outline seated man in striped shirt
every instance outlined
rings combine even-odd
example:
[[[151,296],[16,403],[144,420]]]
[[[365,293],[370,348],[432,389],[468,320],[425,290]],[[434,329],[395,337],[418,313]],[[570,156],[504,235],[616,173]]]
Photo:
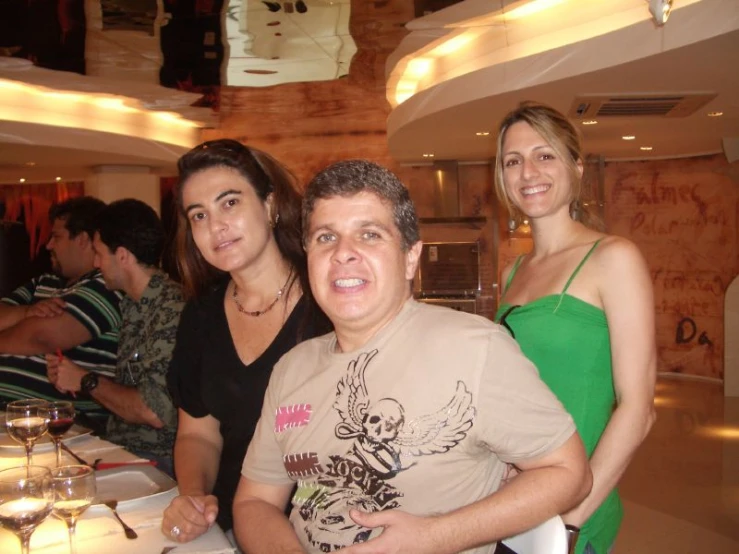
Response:
[[[50,252],[54,274],[43,274],[17,289],[0,301],[0,403],[21,398],[36,397],[51,400],[74,400],[76,408],[94,420],[107,419],[109,412],[91,399],[59,392],[48,380],[45,354],[59,352],[83,367],[88,367],[107,376],[114,377],[118,342],[118,331],[121,321],[119,303],[122,296],[120,292],[107,290],[101,274],[94,266],[93,238],[97,215],[106,204],[92,197],[78,197],[53,206],[49,215],[52,226],[51,237],[46,247]]]

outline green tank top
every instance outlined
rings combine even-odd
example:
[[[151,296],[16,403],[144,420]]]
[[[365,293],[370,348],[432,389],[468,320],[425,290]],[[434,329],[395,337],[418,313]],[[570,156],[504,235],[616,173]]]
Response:
[[[604,311],[567,293],[569,286],[600,241],[595,242],[571,275],[561,293],[544,296],[524,305],[501,304],[495,319],[511,331],[524,353],[537,367],[542,379],[556,395],[572,416],[590,458],[609,420],[615,405],[615,393],[613,384],[611,354],[608,325]],[[581,554],[589,541],[597,554],[605,554],[615,540],[623,515],[623,508],[615,488],[582,527],[575,554]],[[504,288],[505,295],[523,258],[521,255],[515,262]]]

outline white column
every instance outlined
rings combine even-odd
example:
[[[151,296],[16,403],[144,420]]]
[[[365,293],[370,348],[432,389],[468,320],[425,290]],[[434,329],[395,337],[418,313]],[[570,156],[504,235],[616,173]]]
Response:
[[[94,167],[92,173],[85,180],[85,194],[96,197],[107,203],[124,198],[136,198],[148,204],[159,214],[160,210],[160,176],[152,172],[149,166],[117,165],[104,165]]]

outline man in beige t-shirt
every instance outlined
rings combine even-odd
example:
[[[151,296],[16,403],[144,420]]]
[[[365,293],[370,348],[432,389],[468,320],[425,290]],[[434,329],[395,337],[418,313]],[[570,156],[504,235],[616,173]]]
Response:
[[[370,162],[356,160],[337,163],[317,175],[307,188],[304,204],[304,237],[313,295],[336,327],[334,333],[300,344],[283,357],[273,371],[260,421],[246,457],[234,505],[234,532],[245,552],[458,552],[493,553],[496,540],[524,531],[578,503],[590,490],[591,478],[584,450],[571,419],[505,330],[483,318],[414,302],[410,286],[421,251],[417,218],[408,192],[392,173]],[[513,464],[522,473],[498,491],[507,464]],[[289,520],[282,514],[297,483]]]

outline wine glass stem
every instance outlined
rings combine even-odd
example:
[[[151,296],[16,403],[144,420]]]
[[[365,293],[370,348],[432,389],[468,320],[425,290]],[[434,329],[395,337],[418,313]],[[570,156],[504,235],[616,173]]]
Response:
[[[77,554],[75,539],[76,531],[76,520],[68,523],[69,538],[70,548],[70,554]]]
[[[21,542],[21,550],[22,554],[29,554],[30,550],[30,538],[33,531],[23,533],[18,535]]]
[[[62,466],[61,457],[62,459],[61,446],[61,439],[56,437],[52,440],[54,440],[56,453],[56,463],[57,467],[61,467]]]
[[[33,444],[28,442],[25,445],[27,457],[27,465],[29,466],[33,465],[32,452],[33,448]]]

